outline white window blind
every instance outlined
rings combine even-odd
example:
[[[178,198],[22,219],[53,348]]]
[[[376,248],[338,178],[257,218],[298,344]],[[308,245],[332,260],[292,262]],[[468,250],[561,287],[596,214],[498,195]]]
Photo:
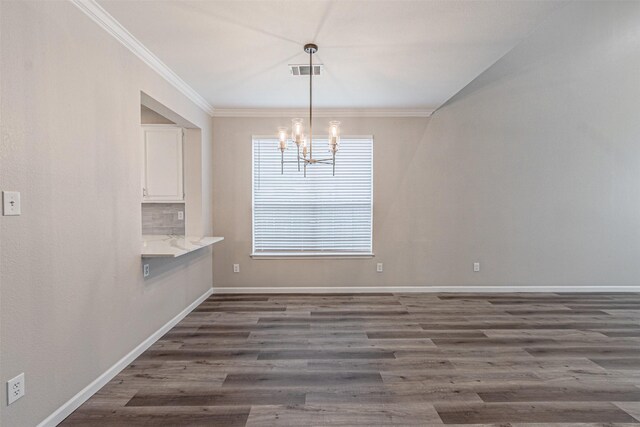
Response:
[[[336,158],[335,177],[330,165],[317,164],[308,166],[306,178],[297,169],[295,144],[285,152],[284,174],[281,174],[281,155],[276,138],[253,138],[253,256],[291,256],[372,255],[372,180],[373,142],[372,137],[343,137]],[[314,140],[314,158],[330,158],[326,139]]]

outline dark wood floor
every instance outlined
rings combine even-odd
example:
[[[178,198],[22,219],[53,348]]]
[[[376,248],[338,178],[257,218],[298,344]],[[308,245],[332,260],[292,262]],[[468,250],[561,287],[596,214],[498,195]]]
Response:
[[[212,296],[62,423],[66,426],[207,426],[410,425],[579,426],[628,426],[640,424],[640,294],[538,294],[484,294],[230,295]]]

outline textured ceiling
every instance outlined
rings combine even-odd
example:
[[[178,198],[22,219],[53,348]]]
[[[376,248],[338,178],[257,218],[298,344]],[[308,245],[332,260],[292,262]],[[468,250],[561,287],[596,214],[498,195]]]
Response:
[[[304,63],[309,59],[302,49],[306,42],[315,42],[320,46],[314,61],[324,63],[324,75],[314,80],[314,106],[327,108],[428,109],[437,108],[516,45],[543,20],[564,3],[553,1],[397,1],[393,0],[349,1],[122,1],[100,0],[100,4],[137,38],[216,108],[299,108],[308,104],[308,79],[290,76],[287,64]]]

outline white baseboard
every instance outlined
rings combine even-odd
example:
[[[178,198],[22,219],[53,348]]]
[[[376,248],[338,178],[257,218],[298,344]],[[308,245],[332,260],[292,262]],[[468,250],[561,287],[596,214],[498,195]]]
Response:
[[[640,286],[564,286],[555,285],[551,286],[397,286],[363,287],[354,286],[350,287],[218,287],[213,289],[213,294],[225,294],[236,293],[240,294],[261,293],[381,293],[465,293],[469,292],[486,293],[540,292],[640,292]]]
[[[209,289],[202,295],[172,319],[155,332],[87,386],[40,423],[37,427],[51,427],[56,426],[112,379],[161,337],[205,300],[213,293],[213,289]]]

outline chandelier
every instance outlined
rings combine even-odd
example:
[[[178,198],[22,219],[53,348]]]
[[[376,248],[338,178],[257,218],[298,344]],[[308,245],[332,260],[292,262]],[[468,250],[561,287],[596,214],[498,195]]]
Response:
[[[318,51],[318,45],[310,43],[304,46],[304,51],[309,54],[309,129],[308,136],[304,134],[304,127],[302,118],[293,118],[290,138],[286,127],[278,127],[279,150],[281,151],[281,174],[284,174],[284,163],[297,163],[299,172],[302,164],[304,171],[304,175],[306,178],[307,166],[316,164],[331,165],[333,177],[335,174],[335,162],[340,140],[340,121],[329,121],[329,130],[328,147],[332,157],[326,158],[313,158],[313,111],[312,107],[313,93],[313,54]],[[284,153],[290,140],[297,146],[297,159],[294,161],[284,161]]]

